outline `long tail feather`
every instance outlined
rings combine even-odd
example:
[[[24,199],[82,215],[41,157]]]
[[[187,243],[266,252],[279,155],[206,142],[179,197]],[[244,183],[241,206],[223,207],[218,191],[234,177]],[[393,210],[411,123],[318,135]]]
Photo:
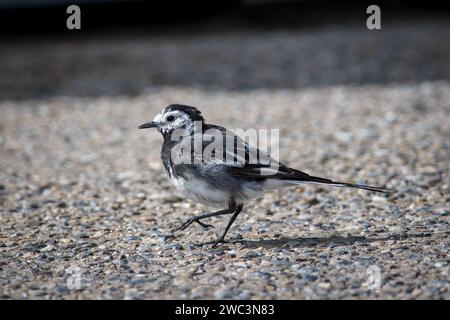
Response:
[[[339,182],[324,178],[313,176],[308,175],[303,172],[294,169],[296,174],[294,180],[291,180],[295,183],[297,181],[300,183],[304,183],[306,182],[322,184],[339,187],[348,187],[362,189],[370,191],[378,192],[383,193],[391,193],[392,191],[387,189],[366,185],[360,184],[356,184],[343,182]]]

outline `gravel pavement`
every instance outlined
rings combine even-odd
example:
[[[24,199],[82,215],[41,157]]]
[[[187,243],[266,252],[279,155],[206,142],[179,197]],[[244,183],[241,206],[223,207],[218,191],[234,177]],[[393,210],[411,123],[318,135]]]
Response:
[[[450,21],[421,21],[414,24],[400,23],[383,26],[383,32],[370,32],[358,26],[281,31],[245,30],[213,34],[155,36],[141,35],[115,37],[104,34],[91,38],[11,41],[2,43],[0,62],[0,298],[39,299],[142,299],[364,299],[449,299],[450,123]],[[158,156],[162,139],[157,132],[136,130],[138,125],[153,118],[161,108],[171,103],[183,103],[198,106],[208,121],[232,128],[280,128],[280,159],[289,165],[315,175],[387,187],[396,191],[388,197],[364,191],[303,186],[270,193],[249,203],[228,234],[230,238],[247,240],[216,247],[195,247],[196,243],[214,239],[223,229],[228,218],[211,218],[216,229],[205,231],[197,224],[172,237],[169,230],[206,209],[175,195]]]

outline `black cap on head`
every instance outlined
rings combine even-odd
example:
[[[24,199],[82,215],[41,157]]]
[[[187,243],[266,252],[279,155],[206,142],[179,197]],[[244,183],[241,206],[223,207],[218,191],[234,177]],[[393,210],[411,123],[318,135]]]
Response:
[[[192,120],[195,121],[204,121],[204,119],[200,111],[196,108],[192,106],[183,105],[179,104],[171,104],[165,108],[165,112],[170,111],[178,110],[184,112],[189,115]]]

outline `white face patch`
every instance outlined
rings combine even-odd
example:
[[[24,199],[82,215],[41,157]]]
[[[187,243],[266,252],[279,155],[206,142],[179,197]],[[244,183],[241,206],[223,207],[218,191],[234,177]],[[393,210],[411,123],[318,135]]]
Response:
[[[166,133],[174,131],[174,130],[183,128],[189,130],[193,127],[194,123],[193,123],[192,119],[190,119],[189,115],[181,111],[177,110],[165,112],[163,111],[156,115],[153,121],[158,124],[158,128],[162,133]],[[173,116],[174,120],[168,122],[168,118]]]

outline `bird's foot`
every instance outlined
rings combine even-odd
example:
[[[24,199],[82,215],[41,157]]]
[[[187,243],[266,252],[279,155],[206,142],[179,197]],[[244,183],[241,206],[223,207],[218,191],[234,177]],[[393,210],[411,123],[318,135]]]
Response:
[[[205,230],[208,230],[210,228],[216,228],[212,225],[204,223],[199,220],[194,221],[196,222],[202,226]]]
[[[194,217],[190,218],[186,221],[180,226],[174,230],[173,229],[173,233],[177,232],[178,231],[184,230],[190,226],[193,222],[195,222],[202,226],[205,230],[208,230],[210,228],[214,228],[214,226],[209,224],[204,223],[200,221],[203,218],[199,217]]]
[[[229,242],[225,240],[224,237],[221,237],[217,239],[212,243],[212,247],[216,247],[220,244],[223,244]]]

